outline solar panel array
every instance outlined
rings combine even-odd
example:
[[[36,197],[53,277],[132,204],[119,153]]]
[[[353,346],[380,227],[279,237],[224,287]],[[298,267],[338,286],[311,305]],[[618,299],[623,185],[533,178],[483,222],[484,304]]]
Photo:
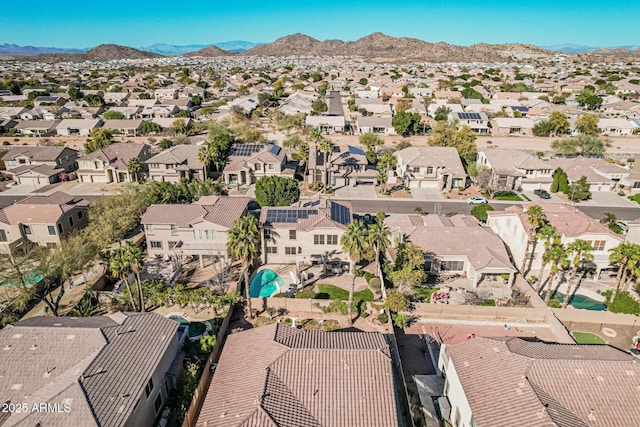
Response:
[[[258,153],[264,149],[264,144],[234,144],[230,151],[229,156],[234,156],[245,157],[252,156]]]
[[[349,153],[356,155],[365,155],[365,151],[360,148],[349,145],[348,148]]]
[[[277,156],[281,150],[281,147],[277,146],[278,145],[273,145],[269,150],[270,153]]]
[[[313,201],[307,202],[303,204],[303,207],[309,207],[316,206],[320,204],[320,200],[317,200]]]
[[[478,113],[458,113],[459,118],[463,120],[479,120],[481,119],[481,115]]]
[[[307,209],[270,209],[267,211],[266,220],[267,222],[280,223],[296,223],[300,219],[307,219],[311,215],[317,215],[319,210]]]
[[[341,224],[345,225],[351,222],[351,214],[350,209],[340,204],[336,203],[331,203],[331,220],[335,221]]]

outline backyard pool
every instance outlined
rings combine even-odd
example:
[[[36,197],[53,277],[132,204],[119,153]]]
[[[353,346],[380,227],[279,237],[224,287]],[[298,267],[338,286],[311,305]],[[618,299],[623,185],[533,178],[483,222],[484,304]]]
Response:
[[[34,270],[31,270],[24,275],[24,279],[25,285],[29,285],[36,284],[44,277],[44,275]],[[12,283],[0,281],[0,287],[16,287],[21,286],[21,283]]]
[[[251,298],[256,298],[269,297],[279,290],[284,284],[283,279],[274,271],[270,269],[263,269],[258,272],[251,281],[249,294]]]
[[[580,309],[596,311],[606,311],[607,309],[605,305],[601,302],[592,299],[582,295],[577,294],[570,300],[570,305],[577,309]],[[558,292],[553,295],[553,298],[561,303],[564,301],[564,295]],[[545,294],[543,293],[541,298],[545,298]]]
[[[188,333],[189,340],[193,340],[200,339],[206,333],[208,328],[205,323],[196,321],[191,322],[181,316],[176,314],[171,314],[169,318],[179,323],[180,323],[179,333],[180,337],[185,330],[185,328]]]

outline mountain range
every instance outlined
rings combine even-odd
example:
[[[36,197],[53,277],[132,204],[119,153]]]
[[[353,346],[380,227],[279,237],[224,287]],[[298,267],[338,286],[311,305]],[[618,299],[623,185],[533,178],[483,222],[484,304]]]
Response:
[[[26,56],[29,60],[49,62],[72,61],[104,61],[122,59],[157,58],[163,55],[172,56],[180,55],[210,57],[238,55],[285,56],[331,56],[360,57],[375,61],[406,62],[424,61],[437,62],[453,61],[458,62],[487,62],[502,61],[509,58],[521,59],[550,57],[560,53],[576,55],[581,59],[600,58],[598,59],[640,58],[640,48],[633,46],[601,49],[583,45],[567,44],[548,46],[544,48],[528,44],[491,44],[481,43],[469,46],[454,45],[443,42],[432,43],[413,38],[393,37],[377,32],[354,41],[328,40],[321,41],[303,34],[294,34],[280,38],[271,43],[256,43],[244,41],[235,41],[216,43],[209,45],[181,45],[155,44],[138,49],[111,44],[101,45],[92,49],[69,49],[50,47],[19,46],[12,44],[0,44],[0,56]]]

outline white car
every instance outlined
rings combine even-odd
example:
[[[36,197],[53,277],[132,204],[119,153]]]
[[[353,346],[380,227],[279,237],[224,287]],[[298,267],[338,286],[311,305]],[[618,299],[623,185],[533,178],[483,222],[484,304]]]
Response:
[[[486,198],[479,196],[475,196],[477,197],[472,197],[468,199],[467,198],[467,203],[472,205],[477,204],[487,204],[488,202]]]

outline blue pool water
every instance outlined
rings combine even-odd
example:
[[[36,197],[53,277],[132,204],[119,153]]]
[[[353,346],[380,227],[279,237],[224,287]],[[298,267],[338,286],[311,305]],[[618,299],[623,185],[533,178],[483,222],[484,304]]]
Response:
[[[570,305],[577,309],[581,309],[597,311],[606,311],[607,309],[605,305],[601,302],[592,299],[582,295],[575,295],[570,301]],[[564,295],[558,292],[557,292],[552,295],[553,298],[562,303],[564,300]],[[545,292],[542,293],[542,298],[545,298]]]
[[[26,286],[36,284],[45,276],[43,274],[38,272],[34,270],[30,270],[32,271],[27,272],[24,277]],[[19,283],[11,283],[0,281],[0,287],[17,287],[22,285]]]
[[[270,269],[265,269],[258,272],[251,281],[249,294],[251,298],[270,297],[276,290],[284,285],[283,279],[274,271]]]

